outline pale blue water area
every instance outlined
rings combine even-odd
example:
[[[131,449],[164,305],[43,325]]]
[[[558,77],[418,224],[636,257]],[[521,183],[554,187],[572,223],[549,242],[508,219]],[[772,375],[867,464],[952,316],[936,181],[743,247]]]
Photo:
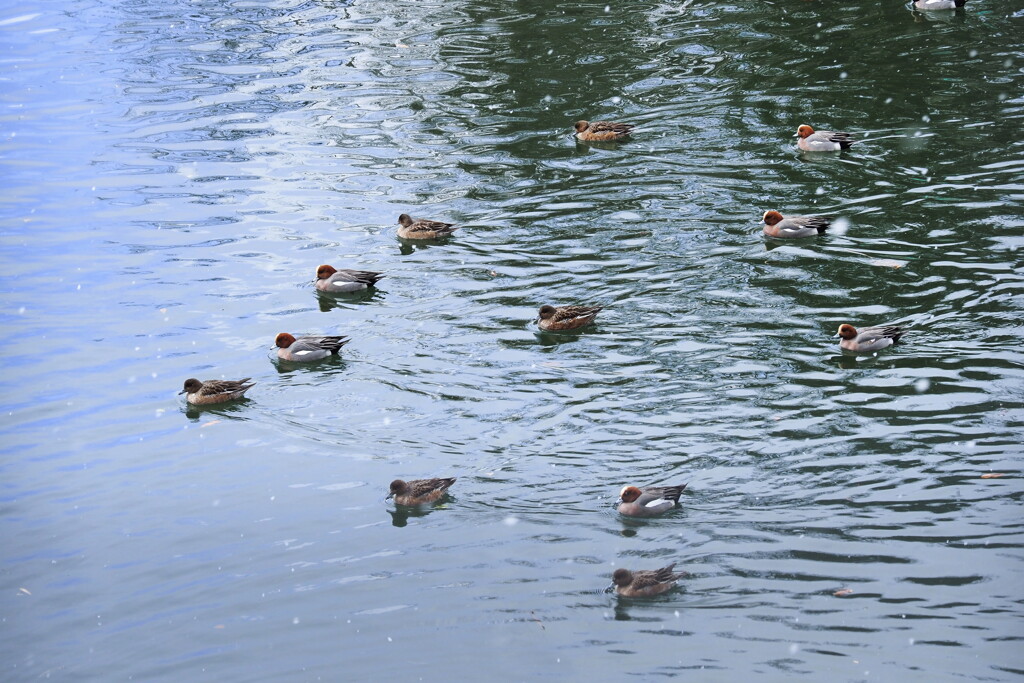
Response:
[[[476,680],[684,678],[701,681],[1002,681],[1022,678],[1024,375],[1024,1],[970,0],[963,11],[920,14],[902,2],[522,2],[29,0],[0,6],[0,235],[3,333],[0,600],[4,681]],[[622,485],[689,482],[681,509],[646,523],[619,519],[612,506]],[[689,573],[676,590],[651,600],[622,600],[604,591],[615,568],[653,569],[674,561]],[[278,365],[270,348],[277,332],[349,335],[341,357],[303,367]],[[832,335],[841,323],[907,325],[904,342],[875,356],[840,355]],[[413,514],[383,501],[392,478],[459,477],[447,502]],[[794,242],[766,241],[758,224],[765,209],[840,217],[825,236]],[[337,299],[319,297],[310,283],[320,263],[386,272],[376,291]],[[177,393],[187,377],[255,380],[247,401],[191,410]],[[596,325],[578,334],[540,334],[532,320],[543,303],[604,305]],[[802,122],[866,138],[844,154],[800,155],[792,136]],[[569,134],[580,117],[636,123],[634,140],[618,145],[578,145]],[[401,212],[458,223],[454,238],[412,246],[394,237]]]

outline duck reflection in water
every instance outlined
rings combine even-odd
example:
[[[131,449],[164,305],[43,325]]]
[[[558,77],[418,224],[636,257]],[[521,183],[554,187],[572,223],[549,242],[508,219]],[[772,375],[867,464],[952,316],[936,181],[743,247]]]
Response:
[[[319,306],[321,312],[329,312],[336,309],[354,309],[358,306],[381,300],[385,297],[385,293],[375,288],[369,289],[341,296],[320,292],[316,292]]]
[[[408,507],[398,506],[394,509],[389,509],[388,512],[392,519],[392,525],[395,527],[406,527],[410,518],[414,518],[425,517],[435,511],[435,507]],[[445,507],[441,506],[442,510]]]
[[[249,410],[249,408],[246,404],[251,400],[247,398],[243,398],[236,401],[225,403],[201,405],[197,405],[185,402],[185,416],[192,421],[197,421],[201,418],[205,418],[209,421],[217,421],[217,417],[231,418],[240,417],[244,417]]]

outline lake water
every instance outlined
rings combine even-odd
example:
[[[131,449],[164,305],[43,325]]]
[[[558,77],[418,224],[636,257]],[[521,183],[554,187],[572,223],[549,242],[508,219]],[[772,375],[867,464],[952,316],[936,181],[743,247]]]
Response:
[[[650,680],[1019,681],[1024,673],[1022,470],[1024,419],[1024,3],[972,0],[964,11],[922,15],[893,2],[548,2],[193,0],[25,1],[0,11],[0,203],[3,335],[0,600],[4,681],[532,680]],[[643,523],[620,520],[612,506],[622,485],[689,482],[680,511]],[[675,561],[689,573],[678,589],[654,600],[620,600],[604,591],[615,567],[656,568]],[[282,332],[350,335],[341,357],[301,368],[277,364],[270,344]],[[448,502],[412,515],[383,501],[392,478],[458,476]],[[836,230],[798,243],[765,241],[758,224],[765,209],[840,216]],[[904,343],[874,356],[842,356],[831,337],[840,323],[908,325]],[[319,298],[310,282],[319,263],[386,272],[376,292],[345,298]],[[187,377],[256,380],[246,402],[189,410],[177,393]],[[580,334],[540,334],[532,320],[542,303],[605,305],[596,325]],[[791,137],[800,123],[868,138],[845,154],[800,155]],[[633,142],[591,148],[569,137],[578,118],[623,120],[639,125]],[[401,212],[458,223],[453,239],[410,246],[394,237]]]

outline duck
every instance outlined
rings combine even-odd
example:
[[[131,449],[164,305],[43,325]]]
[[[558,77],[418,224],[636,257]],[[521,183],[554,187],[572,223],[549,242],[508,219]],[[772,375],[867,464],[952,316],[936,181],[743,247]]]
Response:
[[[662,487],[646,487],[642,489],[633,485],[626,486],[621,490],[617,508],[618,512],[624,516],[639,517],[654,517],[678,506],[679,497],[687,484]]]
[[[841,338],[839,344],[842,349],[855,352],[874,352],[896,344],[905,332],[904,328],[897,326],[880,326],[864,328],[858,331],[852,324],[841,324],[835,337]]]
[[[389,487],[389,493],[385,500],[393,498],[397,505],[408,506],[416,506],[434,503],[446,495],[447,491],[455,482],[456,478],[436,478],[405,481],[398,479],[392,481]]]
[[[824,216],[795,216],[785,217],[779,212],[772,209],[763,213],[764,234],[770,237],[784,239],[810,237],[823,233],[831,223],[831,219]]]
[[[325,264],[318,267],[316,273],[316,289],[321,292],[336,293],[347,293],[365,290],[373,286],[385,275],[379,272],[345,269],[338,270],[330,265]]]
[[[967,0],[915,0],[914,5],[915,9],[924,10],[954,10],[963,7]]]
[[[849,149],[854,141],[851,135],[844,132],[816,131],[809,125],[804,124],[798,127],[796,136],[800,138],[798,142],[799,150],[817,152],[824,151],[837,151]]]
[[[398,237],[405,239],[432,239],[449,236],[457,229],[453,224],[433,220],[418,218],[413,218],[404,213],[399,216],[398,222],[401,226],[398,230]]]
[[[187,402],[194,405],[204,405],[220,403],[244,397],[245,392],[256,384],[249,378],[238,380],[209,380],[203,381],[193,378],[185,380],[183,389],[178,394],[186,394]]]
[[[583,306],[579,305],[561,306],[543,305],[539,310],[539,315],[537,319],[540,329],[547,331],[557,331],[575,329],[591,323],[602,308],[598,306]]]
[[[685,576],[685,572],[673,573],[676,562],[665,567],[655,570],[637,570],[633,571],[623,568],[616,569],[612,576],[612,584],[616,593],[624,597],[652,597],[668,591],[676,585],[676,580]]]
[[[322,359],[332,355],[338,355],[340,348],[349,342],[349,338],[342,336],[303,336],[297,338],[291,334],[282,332],[276,336],[275,343],[278,358],[287,361],[308,362]]]
[[[631,135],[635,126],[628,124],[615,122],[601,121],[589,122],[585,120],[581,120],[574,123],[575,135],[580,141],[593,141],[604,142],[621,140]]]

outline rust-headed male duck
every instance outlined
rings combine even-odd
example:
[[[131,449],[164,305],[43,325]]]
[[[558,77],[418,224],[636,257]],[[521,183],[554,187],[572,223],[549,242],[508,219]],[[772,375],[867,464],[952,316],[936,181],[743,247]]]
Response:
[[[322,359],[332,355],[338,355],[340,348],[350,340],[343,336],[308,336],[296,337],[288,333],[278,333],[275,339],[278,358],[287,361],[308,362]]]
[[[682,491],[686,488],[686,484],[672,486],[640,488],[632,485],[626,486],[621,490],[617,508],[618,512],[624,516],[641,517],[652,517],[660,515],[677,506]]]
[[[824,216],[796,216],[784,217],[779,211],[769,210],[763,214],[763,233],[770,237],[784,239],[809,237],[824,233],[832,221]]]
[[[888,347],[898,342],[905,332],[904,328],[897,326],[880,326],[864,328],[858,331],[855,327],[849,324],[841,324],[835,337],[840,338],[840,347],[845,350],[856,352],[874,352]]]
[[[849,149],[854,141],[851,135],[844,132],[816,131],[810,126],[805,124],[798,127],[796,135],[799,139],[798,144],[799,150],[817,152],[826,151],[837,151]]]
[[[319,266],[316,272],[316,290],[331,293],[348,293],[365,290],[373,285],[385,275],[379,272],[345,269],[336,269],[330,265],[325,264]]]
[[[935,10],[955,10],[964,6],[967,0],[915,0],[914,5],[915,9],[928,11]]]

